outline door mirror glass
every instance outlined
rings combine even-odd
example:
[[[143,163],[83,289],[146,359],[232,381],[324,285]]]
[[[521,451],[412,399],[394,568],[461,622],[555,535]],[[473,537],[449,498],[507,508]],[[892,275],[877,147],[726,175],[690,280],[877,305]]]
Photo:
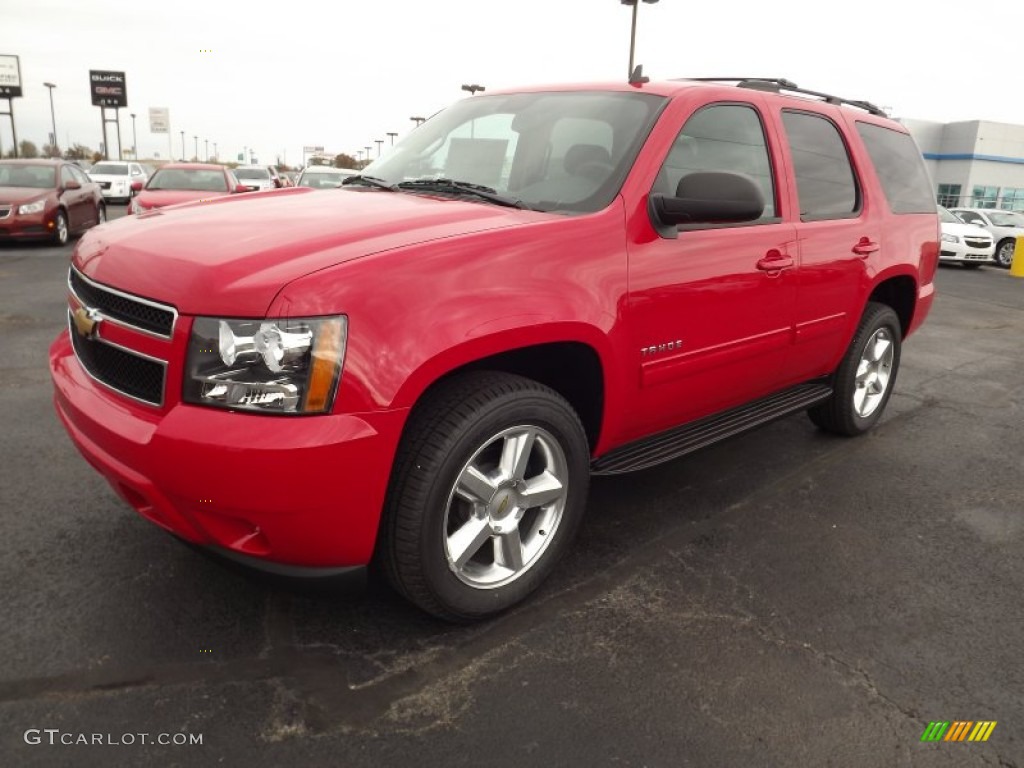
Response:
[[[675,236],[675,226],[691,224],[724,224],[756,221],[762,217],[765,207],[765,199],[759,184],[744,174],[726,172],[707,171],[691,173],[679,180],[675,196],[657,193],[650,195],[650,209],[652,220],[663,235],[665,229],[672,229],[670,236]]]

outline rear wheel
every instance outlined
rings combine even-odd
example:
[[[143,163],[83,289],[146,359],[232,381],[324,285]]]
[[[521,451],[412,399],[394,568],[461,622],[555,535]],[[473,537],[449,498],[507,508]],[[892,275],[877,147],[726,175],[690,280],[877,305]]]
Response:
[[[430,392],[412,416],[396,460],[377,552],[394,587],[423,610],[448,620],[469,621],[496,614],[523,600],[545,579],[570,544],[583,513],[589,481],[589,450],[585,433],[573,408],[556,392],[530,379],[488,371],[460,376]]]
[[[1015,248],[1015,240],[1011,238],[1007,238],[999,242],[996,248],[995,257],[996,263],[1003,268],[1009,268],[1012,264]]]
[[[834,376],[834,392],[830,399],[808,411],[811,420],[821,429],[838,434],[852,436],[861,434],[872,428],[880,418],[892,393],[900,361],[902,331],[899,318],[888,305],[872,302],[867,307],[852,341]]]

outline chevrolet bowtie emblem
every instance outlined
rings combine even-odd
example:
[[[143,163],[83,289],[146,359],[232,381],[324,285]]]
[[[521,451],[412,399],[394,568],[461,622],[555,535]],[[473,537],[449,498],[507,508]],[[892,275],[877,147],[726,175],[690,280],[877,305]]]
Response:
[[[74,324],[77,331],[83,338],[91,338],[95,336],[101,317],[98,310],[82,306],[74,312],[73,317]]]

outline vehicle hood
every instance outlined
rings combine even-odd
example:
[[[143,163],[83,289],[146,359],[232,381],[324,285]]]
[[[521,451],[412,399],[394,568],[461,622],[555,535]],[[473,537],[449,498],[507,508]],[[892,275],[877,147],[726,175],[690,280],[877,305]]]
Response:
[[[941,228],[943,233],[963,237],[982,238],[991,239],[992,235],[985,228],[972,224],[962,223],[942,223]]]
[[[228,195],[228,191],[174,190],[144,190],[136,196],[136,203],[146,208],[160,208],[166,206],[196,201],[203,201]]]
[[[20,203],[44,197],[49,194],[52,194],[54,190],[43,188],[9,187],[0,187],[0,203]]]
[[[409,194],[369,190],[316,191],[305,187],[224,196],[211,201],[155,210],[113,221],[89,230],[78,242],[72,261],[78,269],[94,281],[150,299],[174,305],[181,313],[247,317],[263,317],[275,295],[290,281],[328,267],[368,255],[438,239],[550,220],[553,214]]]

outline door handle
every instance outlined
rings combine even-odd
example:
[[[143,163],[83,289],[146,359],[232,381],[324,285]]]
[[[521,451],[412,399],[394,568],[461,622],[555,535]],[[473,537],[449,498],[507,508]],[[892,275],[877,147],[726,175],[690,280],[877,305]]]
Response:
[[[880,245],[866,237],[862,237],[858,243],[852,247],[852,251],[859,256],[865,257],[880,250]]]
[[[791,268],[795,265],[792,257],[783,254],[776,250],[771,250],[762,258],[758,261],[756,265],[759,270],[770,272],[776,272],[784,269]]]

